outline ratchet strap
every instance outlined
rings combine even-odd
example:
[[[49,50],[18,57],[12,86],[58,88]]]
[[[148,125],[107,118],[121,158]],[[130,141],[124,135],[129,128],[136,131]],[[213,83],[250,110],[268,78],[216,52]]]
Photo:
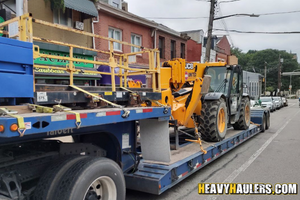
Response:
[[[123,108],[122,106],[111,102],[105,99],[94,94],[80,88],[74,85],[68,85],[71,87],[88,95],[100,100],[105,102],[113,106],[113,107],[122,108]]]
[[[123,106],[113,103],[105,99],[94,94],[80,88],[74,85],[68,85],[71,87],[88,95],[94,97],[92,98],[98,99],[107,103],[108,104],[112,105],[114,107],[121,108],[123,111],[122,117],[125,118],[127,118],[129,116],[130,112],[129,110],[125,110]]]
[[[77,128],[78,129],[79,129],[81,125],[81,122],[80,113],[72,111],[71,110],[70,108],[60,105],[54,105],[53,108],[55,112],[65,112],[75,114],[76,118],[75,117],[76,121],[75,123]]]
[[[262,125],[258,124],[257,124],[251,121],[250,123],[259,127]]]
[[[76,118],[76,123],[75,123],[77,127],[77,129],[79,129],[81,125],[81,122],[80,113],[79,113],[72,111],[64,111],[70,113],[75,114]]]
[[[38,114],[39,113],[53,113],[53,108],[48,107],[34,104],[29,104],[29,108],[32,109],[36,108],[35,109]]]
[[[24,118],[18,115],[12,114],[11,114],[8,112],[10,111],[5,108],[0,108],[1,113],[0,111],[0,113],[7,115],[13,118],[16,118],[18,123],[18,130],[17,130],[20,135],[20,137],[23,137],[26,130],[26,127],[24,122]]]
[[[76,112],[72,111],[71,110],[70,108],[60,105],[54,105],[53,108],[48,107],[44,106],[42,106],[34,104],[29,104],[29,108],[33,109],[34,108],[35,108],[37,113],[53,113],[53,111],[56,112],[66,112],[70,113],[75,114],[76,118],[76,122],[75,122],[77,129],[79,129],[81,125],[81,121],[80,114]]]

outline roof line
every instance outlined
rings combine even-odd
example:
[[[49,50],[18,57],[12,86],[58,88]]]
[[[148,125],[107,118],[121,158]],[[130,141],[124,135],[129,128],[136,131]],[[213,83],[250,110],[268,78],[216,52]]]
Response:
[[[181,37],[180,32],[178,32],[164,25],[158,23],[154,21],[149,20],[134,14],[112,6],[106,3],[104,3],[99,1],[95,4],[98,11],[99,12],[103,11],[116,16],[120,18],[126,19],[133,22],[156,29],[181,38],[183,39],[185,39]]]

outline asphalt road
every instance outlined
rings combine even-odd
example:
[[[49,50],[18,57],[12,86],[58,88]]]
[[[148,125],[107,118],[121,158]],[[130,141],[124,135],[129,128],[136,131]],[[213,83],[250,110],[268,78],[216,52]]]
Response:
[[[282,195],[278,196],[270,195],[234,195],[203,196],[198,194],[198,183],[269,183],[273,184],[280,183],[300,183],[300,109],[298,100],[289,100],[289,106],[276,111],[271,114],[271,125],[270,129],[257,135],[252,138],[200,170],[172,188],[168,190],[159,196],[128,190],[127,191],[127,200],[140,200],[159,199],[178,200],[187,199],[191,200],[202,199],[219,199],[217,200],[227,199],[300,199],[300,195]]]

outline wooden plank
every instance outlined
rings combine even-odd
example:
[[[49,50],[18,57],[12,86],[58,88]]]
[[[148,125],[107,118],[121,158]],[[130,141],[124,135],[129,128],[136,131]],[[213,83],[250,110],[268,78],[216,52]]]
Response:
[[[17,111],[18,113],[19,114],[32,113],[32,109],[31,111],[28,107],[28,105],[21,105],[19,106],[0,106],[0,108],[5,108],[9,110]]]

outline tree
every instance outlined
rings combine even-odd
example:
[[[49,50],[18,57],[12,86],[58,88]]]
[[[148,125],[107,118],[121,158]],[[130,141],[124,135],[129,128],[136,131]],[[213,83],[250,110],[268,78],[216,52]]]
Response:
[[[246,53],[243,53],[241,49],[237,48],[232,48],[231,50],[232,54],[236,55],[239,60],[239,64],[242,66],[243,70],[251,71],[252,72],[255,70],[256,73],[260,73],[264,76],[264,70],[265,62],[267,62],[267,90],[276,89],[278,85],[278,76],[279,56],[284,59],[284,62],[282,63],[281,72],[290,72],[294,70],[300,69],[300,67],[296,59],[293,59],[293,55],[287,52],[274,49],[267,49],[258,51],[256,50],[250,50]],[[290,80],[290,76],[282,76],[282,90],[288,90],[289,88]],[[300,89],[300,76],[296,77],[292,77],[293,91]]]

